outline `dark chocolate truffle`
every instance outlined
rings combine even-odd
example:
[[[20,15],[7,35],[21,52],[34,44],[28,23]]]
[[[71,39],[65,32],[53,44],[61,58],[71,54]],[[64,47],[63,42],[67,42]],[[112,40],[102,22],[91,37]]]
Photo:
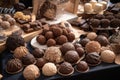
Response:
[[[94,27],[99,27],[100,21],[99,19],[91,19],[90,22],[91,22],[91,26]]]
[[[116,28],[120,26],[120,20],[118,19],[112,19],[110,23],[110,26],[114,28]]]
[[[49,39],[47,42],[47,46],[50,47],[51,46],[55,46],[56,45],[56,41],[53,39]]]
[[[96,66],[96,65],[100,64],[101,60],[101,59],[100,55],[96,52],[91,52],[93,53],[89,53],[87,54],[85,59],[88,64],[88,65],[92,66]]]
[[[74,46],[76,50],[78,47],[82,47],[82,45],[78,43],[74,43]]]
[[[35,58],[40,58],[44,56],[44,50],[36,48],[36,49],[33,50],[32,53],[33,54]]]
[[[16,20],[13,18],[9,18],[8,21],[10,24],[11,25],[15,25],[16,24]]]
[[[21,70],[22,72],[23,67],[22,62],[18,59],[12,59],[8,61],[6,68],[6,72],[10,74],[15,74],[20,72]]]
[[[65,29],[63,29],[63,35],[67,35],[66,36],[68,35],[68,31]]]
[[[28,53],[30,54],[27,54],[21,58],[23,65],[27,66],[28,65],[37,63],[36,62],[35,58],[32,54]]]
[[[43,29],[42,34],[45,35],[45,33],[49,31],[50,29],[48,24],[47,24],[43,26]]]
[[[68,42],[66,43],[64,43],[60,48],[61,51],[63,55],[68,51],[71,50],[75,50],[75,48],[73,44]]]
[[[105,18],[105,16],[101,14],[97,14],[96,16],[95,14],[95,18],[100,20]]]
[[[56,40],[57,44],[61,45],[67,42],[68,42],[68,40],[66,36],[64,35],[62,35],[56,38]]]
[[[81,47],[77,47],[79,48],[76,48],[76,50],[80,57],[81,57],[85,54],[85,50]]]
[[[46,39],[43,35],[39,35],[37,38],[37,42],[42,45],[44,45],[46,43]]]
[[[85,38],[79,41],[81,42],[79,42],[84,48],[85,46],[90,40],[87,38]]]
[[[102,19],[101,22],[101,27],[105,28],[109,26],[110,25],[110,21],[107,19]]]
[[[75,35],[72,33],[68,33],[67,37],[69,42],[71,42],[75,39]]]
[[[54,38],[53,32],[51,31],[48,31],[48,33],[47,31],[45,35],[46,39]]]
[[[61,28],[56,27],[56,28],[53,29],[54,36],[58,37],[58,36],[62,35],[63,32]]]
[[[45,64],[48,62],[43,58],[38,58],[36,64],[36,65],[39,69],[43,69],[42,68],[44,65]]]

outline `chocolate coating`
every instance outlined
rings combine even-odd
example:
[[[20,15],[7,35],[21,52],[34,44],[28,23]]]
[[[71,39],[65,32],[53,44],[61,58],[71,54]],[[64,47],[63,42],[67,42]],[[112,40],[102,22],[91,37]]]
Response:
[[[67,35],[66,36],[68,35],[68,31],[65,29],[63,29],[63,35]]]
[[[82,57],[84,55],[85,51],[82,47],[78,47],[77,49],[76,47],[76,50],[80,57]]]
[[[71,42],[75,39],[75,35],[72,33],[68,33],[67,37],[69,42]]]
[[[74,43],[74,46],[76,50],[78,47],[82,47],[82,45],[78,43]]]
[[[112,19],[110,23],[110,26],[114,28],[116,28],[120,26],[120,20],[118,19]]]
[[[115,18],[113,15],[109,15],[105,17],[107,18],[105,19],[107,19],[111,20]]]
[[[87,38],[85,38],[79,41],[81,42],[79,42],[84,48],[85,46],[90,40]]]
[[[58,37],[58,36],[62,35],[63,32],[61,28],[55,27],[57,28],[53,28],[53,30],[54,36]]]
[[[44,56],[44,50],[36,48],[36,49],[33,50],[32,53],[33,54],[35,58],[40,58]]]
[[[53,39],[49,39],[47,42],[47,46],[50,47],[51,46],[55,46],[56,45],[56,41]]]
[[[105,16],[101,14],[97,14],[96,16],[95,14],[95,18],[100,20],[105,18]]]
[[[45,64],[48,62],[43,58],[38,58],[36,64],[36,65],[39,69],[43,69],[42,68],[44,65]]]
[[[48,31],[48,33],[47,31],[45,35],[46,39],[54,38],[53,32],[51,31]]]
[[[39,35],[37,38],[37,42],[42,45],[44,45],[46,43],[46,39],[43,35]]]
[[[1,25],[3,29],[6,29],[10,28],[10,23],[7,21],[3,21],[1,24]]]
[[[105,28],[109,26],[110,25],[110,21],[107,19],[102,19],[101,22],[101,27]]]
[[[66,36],[64,35],[62,35],[56,38],[56,40],[57,44],[61,45],[67,42],[68,42],[68,40]]]
[[[94,27],[98,27],[100,23],[100,20],[98,19],[91,19],[90,22],[91,22],[91,26]]]

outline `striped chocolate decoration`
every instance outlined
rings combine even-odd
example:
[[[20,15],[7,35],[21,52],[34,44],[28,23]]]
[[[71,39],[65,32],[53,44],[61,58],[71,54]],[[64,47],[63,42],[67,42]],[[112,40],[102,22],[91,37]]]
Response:
[[[6,8],[0,7],[0,14],[14,14],[15,13],[15,9],[13,8]]]

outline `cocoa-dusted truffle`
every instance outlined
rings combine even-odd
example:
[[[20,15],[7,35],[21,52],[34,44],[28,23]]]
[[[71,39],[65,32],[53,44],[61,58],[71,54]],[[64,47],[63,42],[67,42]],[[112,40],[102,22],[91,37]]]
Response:
[[[110,21],[107,19],[102,19],[101,22],[101,27],[105,28],[109,26],[110,25]]]
[[[51,46],[55,46],[56,45],[56,41],[53,39],[49,39],[47,42],[47,46],[50,47]]]
[[[100,21],[99,19],[91,19],[90,22],[91,22],[91,26],[94,27],[99,27]]]
[[[53,32],[51,31],[49,31],[45,33],[46,40],[47,39],[54,38]]]
[[[120,26],[120,20],[118,19],[112,19],[110,23],[110,26],[114,28],[116,28]]]
[[[9,36],[6,41],[6,45],[7,49],[12,50],[10,51],[14,51],[17,47],[24,46],[25,46],[25,42],[23,38],[19,35],[13,35],[13,34]]]
[[[46,39],[45,36],[41,35],[40,34],[37,38],[37,42],[42,45],[44,45],[46,43]]]
[[[88,64],[88,65],[92,66],[96,66],[96,65],[100,64],[101,60],[101,58],[97,52],[91,52],[93,53],[88,53],[85,58],[85,59]]]
[[[57,27],[55,27],[54,29],[53,27],[53,32],[56,37],[60,36],[60,34],[61,36],[63,32],[61,28]]]
[[[64,35],[62,35],[56,38],[56,40],[57,44],[61,45],[67,42],[68,42],[68,40],[66,36]]]
[[[59,67],[58,69],[58,73],[63,76],[68,76],[72,74],[73,74],[74,70],[74,69],[71,64],[67,62],[63,62]]]
[[[67,51],[71,50],[75,50],[75,48],[73,44],[68,42],[66,43],[65,43],[60,47],[60,51],[61,49],[63,56]]]
[[[69,51],[68,50],[64,56],[64,60],[68,62],[73,64],[77,63],[77,62],[80,58],[78,53],[76,51],[72,50]]]
[[[48,62],[43,58],[38,58],[36,64],[39,69],[43,69],[42,68],[44,65],[45,64]]]
[[[10,24],[11,25],[15,25],[16,24],[16,20],[13,18],[9,18],[8,21]]]
[[[1,24],[2,28],[5,29],[9,29],[10,27],[10,23],[7,21],[3,21]]]
[[[85,45],[91,40],[87,38],[85,38],[79,41],[81,42],[79,42],[84,48],[85,46]]]
[[[76,50],[80,57],[81,57],[85,54],[85,50],[81,47],[77,47],[79,48],[76,48]]]
[[[101,45],[102,46],[107,46],[109,44],[109,40],[107,39],[108,38],[102,35],[98,35],[96,39],[95,40],[99,42]]]
[[[67,37],[69,42],[71,42],[75,39],[75,35],[72,33],[68,33]]]
[[[95,14],[95,18],[100,20],[105,18],[105,16],[101,14],[97,14],[96,16]]]
[[[12,59],[8,61],[7,64],[6,68],[6,72],[10,74],[15,74],[20,72],[21,70],[22,72],[23,67],[22,62],[18,59]]]
[[[33,50],[32,53],[33,54],[35,58],[40,58],[44,56],[44,50],[36,48],[36,49]]]
[[[21,60],[22,60],[23,65],[27,66],[28,65],[37,63],[36,62],[35,57],[31,54],[25,54],[27,55],[23,56]]]

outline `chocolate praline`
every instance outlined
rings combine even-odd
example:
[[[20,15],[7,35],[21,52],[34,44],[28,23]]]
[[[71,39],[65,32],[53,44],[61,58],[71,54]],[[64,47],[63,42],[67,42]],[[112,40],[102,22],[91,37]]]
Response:
[[[116,28],[120,26],[120,20],[118,19],[112,19],[110,23],[110,26],[114,28]]]
[[[105,19],[111,20],[115,18],[113,15],[109,15],[105,17],[107,18]]]
[[[105,28],[109,26],[110,25],[110,21],[107,19],[102,19],[101,22],[101,27]]]
[[[68,31],[65,29],[63,29],[63,35],[67,35],[66,36],[68,35]]]
[[[36,48],[36,49],[33,50],[32,53],[35,58],[40,58],[44,56],[44,50]]]
[[[46,39],[45,36],[41,35],[40,34],[37,38],[37,42],[42,45],[44,45],[46,43]]]
[[[79,42],[84,48],[85,46],[85,45],[91,40],[87,38],[85,38],[79,41],[81,42]]]
[[[15,25],[16,24],[16,20],[13,18],[9,18],[8,21],[10,24],[11,25]]]
[[[56,45],[56,41],[53,39],[49,39],[46,44],[47,44],[48,47],[53,46],[54,46]]]
[[[91,25],[94,29],[94,27],[99,27],[100,21],[99,19],[91,19],[90,21],[91,23]]]
[[[46,40],[47,39],[55,38],[54,37],[53,32],[51,31],[49,31],[45,33]]]
[[[61,28],[57,27],[53,29],[54,36],[58,37],[58,36],[62,35],[63,32]]]
[[[1,27],[4,29],[9,29],[10,27],[10,23],[8,21],[4,21],[1,23]]]
[[[69,42],[71,42],[75,39],[75,35],[72,33],[68,33],[67,37]]]
[[[45,35],[45,33],[49,31],[50,29],[48,24],[47,24],[43,26],[43,29],[42,34]]]
[[[105,18],[105,16],[101,14],[97,14],[96,16],[95,14],[95,18],[100,20]]]
[[[85,54],[85,50],[81,47],[77,47],[79,48],[76,48],[76,50],[80,57],[81,57]]]
[[[68,42],[68,40],[66,36],[64,35],[62,35],[56,38],[56,40],[57,44],[61,45],[67,42]]]
[[[36,65],[39,69],[43,69],[42,68],[44,65],[45,64],[48,62],[43,58],[38,58],[36,64]]]
[[[78,47],[82,47],[82,45],[78,43],[74,43],[74,46],[76,50]]]

